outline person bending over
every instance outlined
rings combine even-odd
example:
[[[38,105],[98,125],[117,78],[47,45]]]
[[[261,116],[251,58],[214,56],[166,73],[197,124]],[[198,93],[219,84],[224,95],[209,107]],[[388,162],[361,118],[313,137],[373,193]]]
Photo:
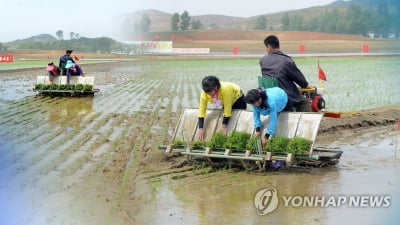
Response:
[[[232,109],[246,109],[246,103],[244,99],[243,93],[238,85],[234,83],[230,82],[220,82],[216,76],[205,76],[202,81],[202,91],[200,97],[199,109],[198,116],[198,136],[199,140],[204,140],[205,136],[204,129],[203,130],[204,123],[204,119],[206,116],[206,111],[208,103],[212,104],[216,107],[223,107],[223,119],[221,128],[221,132],[226,135],[227,133],[227,125],[232,114]]]
[[[252,105],[253,109],[253,121],[257,136],[260,136],[262,123],[259,115],[269,115],[269,123],[265,134],[262,138],[262,144],[265,146],[269,137],[273,136],[275,133],[278,121],[278,113],[284,111],[292,111],[292,104],[284,90],[278,87],[271,88],[265,89],[260,88],[256,89],[252,89],[246,94],[245,99],[246,103]]]

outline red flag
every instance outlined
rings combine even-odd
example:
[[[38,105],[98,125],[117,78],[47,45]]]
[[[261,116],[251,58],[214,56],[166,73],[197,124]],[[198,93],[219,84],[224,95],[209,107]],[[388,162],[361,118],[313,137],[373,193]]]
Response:
[[[368,53],[369,51],[369,46],[367,44],[363,44],[362,48],[362,52],[364,53]]]
[[[76,56],[74,56],[74,60],[76,61],[81,60]]]
[[[319,65],[319,61],[318,64],[318,78],[321,80],[327,81],[326,75],[325,74],[321,67]]]
[[[400,130],[400,120],[398,120],[398,122],[397,129]]]
[[[233,54],[237,55],[239,52],[239,48],[238,47],[234,47],[233,50]]]
[[[299,45],[299,53],[305,53],[305,46],[303,45]]]

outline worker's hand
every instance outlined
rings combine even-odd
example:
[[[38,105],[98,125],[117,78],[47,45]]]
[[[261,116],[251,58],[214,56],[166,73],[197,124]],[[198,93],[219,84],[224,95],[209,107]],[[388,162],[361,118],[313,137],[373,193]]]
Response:
[[[201,141],[203,141],[205,137],[204,130],[203,128],[199,128],[198,131],[198,139]]]
[[[222,124],[224,125],[221,126],[221,130],[222,134],[226,136],[227,134],[227,125]]]
[[[268,138],[267,140],[264,136],[262,139],[262,146],[265,148],[268,144]]]

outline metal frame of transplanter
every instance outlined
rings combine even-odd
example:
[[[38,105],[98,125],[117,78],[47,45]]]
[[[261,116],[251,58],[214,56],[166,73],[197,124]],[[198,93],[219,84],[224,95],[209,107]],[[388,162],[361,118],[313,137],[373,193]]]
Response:
[[[44,90],[39,90],[35,89],[35,91],[39,92],[41,94],[55,95],[56,94],[67,94],[73,96],[89,95],[93,95],[95,92],[99,92],[99,89],[97,89],[93,88],[93,89],[89,91],[79,90],[50,90],[52,89]],[[74,85],[78,84],[87,85],[94,85],[94,76],[72,76],[71,75],[69,84],[74,84]],[[64,85],[68,84],[67,80],[67,76],[59,76],[54,78],[53,83],[53,84]],[[49,76],[37,76],[36,84],[48,84],[50,83]]]
[[[247,150],[242,153],[233,153],[229,148],[222,151],[216,151],[208,147],[203,150],[195,150],[191,148],[191,143],[197,139],[198,113],[198,109],[192,109],[186,108],[181,115],[172,138],[172,143],[176,140],[184,140],[187,144],[186,149],[176,149],[172,144],[167,146],[159,146],[160,149],[166,149],[166,154],[177,153],[190,157],[194,156],[203,157],[207,159],[214,158],[222,158],[230,160],[237,160],[241,162],[244,167],[248,167],[245,162],[251,161],[256,163],[260,169],[265,169],[267,163],[278,160],[285,160],[287,165],[291,165],[297,159],[312,161],[317,161],[321,158],[330,161],[330,164],[336,164],[341,156],[342,152],[337,149],[331,149],[324,147],[315,148],[314,144],[323,115],[322,113],[286,112],[279,113],[278,119],[278,123],[275,136],[282,136],[290,138],[297,136],[304,138],[310,141],[311,145],[308,156],[296,156],[292,153],[288,153],[284,155],[274,154],[270,152],[260,151],[254,154]],[[227,129],[229,135],[233,130],[246,132],[252,135],[254,134],[253,117],[253,113],[249,111],[239,110],[233,110]],[[223,118],[221,109],[208,109],[204,123],[206,137],[205,141],[209,141],[216,132],[220,130],[221,122]],[[269,121],[269,116],[261,116],[264,133]]]

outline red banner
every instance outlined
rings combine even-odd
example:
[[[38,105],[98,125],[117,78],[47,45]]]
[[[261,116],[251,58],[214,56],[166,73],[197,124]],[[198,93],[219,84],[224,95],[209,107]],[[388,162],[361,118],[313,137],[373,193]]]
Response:
[[[0,55],[0,63],[6,63],[13,62],[13,55]]]

